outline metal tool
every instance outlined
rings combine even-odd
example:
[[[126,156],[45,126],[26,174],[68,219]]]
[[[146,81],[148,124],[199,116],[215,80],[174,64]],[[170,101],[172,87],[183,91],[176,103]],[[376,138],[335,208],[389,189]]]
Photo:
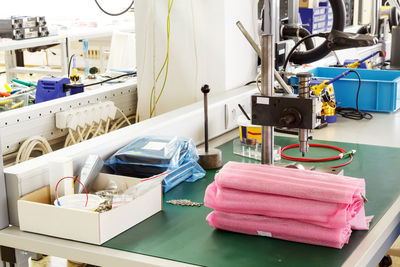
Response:
[[[322,118],[321,113],[322,103],[320,97],[310,95],[310,83],[311,73],[298,73],[299,81],[299,96],[276,96],[252,95],[252,124],[273,127],[271,126],[291,128],[298,128],[299,132],[300,150],[304,156],[308,149],[309,131],[319,126]],[[262,146],[264,150],[267,158],[273,149],[268,144]],[[273,136],[273,131],[268,133],[263,137],[267,140]]]
[[[313,74],[307,72],[296,74],[299,79],[299,98],[304,99],[308,99],[311,97],[310,92],[310,80]],[[303,157],[304,157],[306,152],[308,152],[309,145],[308,147],[309,134],[310,130],[309,129],[299,128],[299,132],[300,152],[301,152]]]
[[[199,149],[198,152],[199,156],[199,160],[198,162],[203,168],[207,170],[210,169],[216,169],[221,167],[222,165],[222,154],[220,150],[215,148],[213,148],[209,149],[208,138],[208,101],[207,96],[210,91],[210,89],[208,85],[204,85],[201,89],[201,90],[204,95],[204,134],[205,142],[204,149]]]

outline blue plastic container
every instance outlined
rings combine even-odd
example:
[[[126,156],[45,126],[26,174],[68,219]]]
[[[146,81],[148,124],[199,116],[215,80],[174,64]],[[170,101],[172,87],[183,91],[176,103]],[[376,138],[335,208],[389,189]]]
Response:
[[[359,96],[359,109],[364,111],[379,112],[384,112],[388,113],[396,111],[400,106],[400,71],[378,70],[371,70],[357,69],[356,71],[359,73],[362,80]],[[340,107],[351,107],[356,108],[356,99],[358,84],[358,79],[355,73],[350,73],[349,75],[333,83],[334,87],[337,104]],[[328,80],[337,76],[346,71],[346,68],[335,68],[319,67],[310,71],[316,77],[320,79]]]
[[[305,28],[311,33],[316,33],[325,31],[326,27],[327,9],[326,7],[319,7],[317,8],[299,8],[299,10],[303,26]]]

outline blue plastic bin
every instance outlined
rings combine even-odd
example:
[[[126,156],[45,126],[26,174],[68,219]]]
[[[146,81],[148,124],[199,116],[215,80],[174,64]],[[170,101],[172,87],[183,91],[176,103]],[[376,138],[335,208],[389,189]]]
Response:
[[[325,7],[319,7],[317,8],[299,8],[299,10],[303,26],[305,28],[311,33],[313,33],[324,32],[326,28],[327,8]]]
[[[400,106],[400,71],[378,70],[371,70],[357,69],[356,71],[359,73],[362,80],[359,96],[359,109],[364,111],[379,112],[384,112],[388,113],[396,111]],[[356,108],[356,97],[358,85],[358,79],[355,73],[350,73],[349,75],[334,83],[334,87],[337,104],[340,107],[351,107]],[[326,80],[336,77],[347,70],[346,68],[337,68],[319,67],[310,71],[315,77]]]

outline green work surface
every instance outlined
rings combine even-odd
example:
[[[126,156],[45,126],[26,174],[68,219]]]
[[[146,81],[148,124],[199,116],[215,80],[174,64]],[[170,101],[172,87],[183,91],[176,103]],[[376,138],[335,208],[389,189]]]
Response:
[[[340,266],[354,250],[367,234],[367,231],[353,231],[349,243],[341,250],[257,236],[253,236],[219,230],[210,227],[205,219],[211,209],[204,207],[185,207],[166,204],[165,201],[175,199],[188,199],[202,203],[206,187],[214,180],[215,171],[208,171],[206,177],[194,183],[183,183],[164,195],[164,210],[102,245],[106,247],[204,266],[286,266]],[[357,149],[354,162],[344,168],[345,175],[349,176],[366,178],[367,192],[366,215],[376,215],[371,225],[372,229],[396,199],[400,191],[400,182],[399,178],[400,168],[400,149],[396,148],[320,141],[312,141],[321,144],[326,144],[340,147],[346,150]],[[223,153],[223,161],[254,162],[258,161],[232,154],[233,146],[232,142],[228,142],[220,147]],[[306,157],[319,157],[338,156],[336,152],[322,148],[311,148]],[[274,142],[281,147],[299,142],[296,138],[276,137]],[[337,162],[313,164],[315,166],[328,166],[337,165],[346,161],[342,160]],[[286,153],[292,156],[301,156],[297,149],[292,149]]]

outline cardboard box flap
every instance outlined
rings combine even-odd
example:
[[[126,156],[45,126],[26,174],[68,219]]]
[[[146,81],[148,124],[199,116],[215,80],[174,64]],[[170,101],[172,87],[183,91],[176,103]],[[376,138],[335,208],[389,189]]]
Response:
[[[52,204],[50,198],[50,186],[47,186],[33,192],[29,193],[24,196],[19,199],[22,200],[40,203],[45,204]]]

